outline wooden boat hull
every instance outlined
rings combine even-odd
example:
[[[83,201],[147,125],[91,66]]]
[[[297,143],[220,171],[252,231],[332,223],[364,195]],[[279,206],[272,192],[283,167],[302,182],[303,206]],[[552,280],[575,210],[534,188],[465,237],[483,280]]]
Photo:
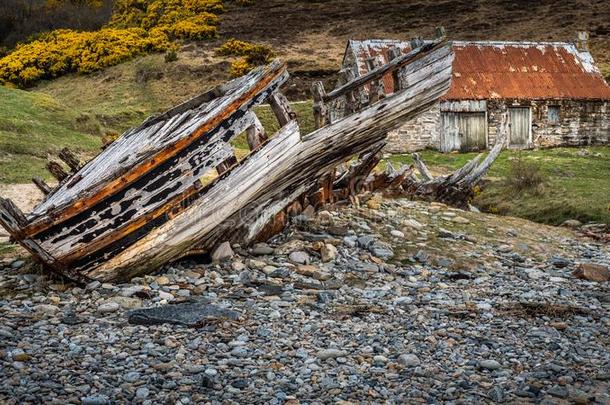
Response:
[[[269,67],[248,85],[251,89],[249,97],[238,98],[232,109],[222,109],[223,119],[216,119],[202,131],[180,150],[146,170],[146,163],[170,153],[168,149],[162,149],[136,166],[129,168],[127,174],[139,167],[143,174],[128,181],[108,180],[92,193],[86,193],[51,214],[25,219],[7,209],[0,209],[0,220],[13,236],[43,262],[57,271],[74,279],[84,281],[95,279],[102,281],[125,279],[147,273],[196,249],[210,249],[225,239],[246,244],[252,242],[270,220],[298,197],[315,187],[324,174],[345,160],[383,141],[387,133],[405,120],[428,108],[449,89],[452,54],[450,45],[440,45],[423,54],[404,70],[411,80],[405,89],[333,124],[324,127],[302,138],[297,123],[277,89],[286,79],[285,70],[276,64]],[[275,135],[257,147],[240,162],[236,162],[210,184],[202,185],[199,179],[204,172],[231,159],[233,154],[227,143],[234,135],[261,126],[250,108],[266,99],[270,101],[282,127]],[[104,197],[99,194],[109,190],[113,191]]]

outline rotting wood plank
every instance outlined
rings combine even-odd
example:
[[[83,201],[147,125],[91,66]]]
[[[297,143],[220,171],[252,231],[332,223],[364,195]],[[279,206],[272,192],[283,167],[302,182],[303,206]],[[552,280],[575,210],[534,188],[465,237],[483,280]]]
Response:
[[[280,126],[283,126],[287,124],[292,120],[296,119],[296,115],[291,108],[287,99],[282,93],[278,92],[274,92],[269,96],[268,101],[270,106],[279,123]]]
[[[57,179],[57,181],[61,182],[67,178],[69,177],[69,175],[58,162],[53,161],[49,161],[46,166],[46,167],[51,174],[52,175]]]
[[[311,91],[314,102],[313,107],[313,111],[315,123],[315,128],[318,129],[330,123],[329,114],[328,108],[323,100],[326,94],[323,83],[319,82],[314,82],[312,85]]]
[[[252,151],[256,149],[267,140],[267,136],[264,128],[257,116],[254,114],[254,123],[246,129],[246,133],[247,141],[249,148]]]
[[[467,208],[470,200],[474,194],[474,188],[478,185],[482,178],[487,172],[506,144],[507,136],[507,132],[505,129],[499,137],[497,142],[482,163],[479,163],[483,154],[480,154],[456,171],[449,175],[429,178],[420,182],[417,178],[409,177],[402,183],[402,187],[407,195],[423,199],[443,202],[455,206],[462,208]],[[415,153],[413,157],[415,162],[425,166],[423,162],[419,161],[419,157]]]
[[[58,155],[59,158],[70,168],[73,173],[77,172],[82,166],[79,159],[77,158],[75,154],[66,147],[62,149]]]
[[[384,97],[386,93],[382,78],[378,79],[377,78],[370,81],[369,102],[374,103],[378,101]],[[365,60],[366,65],[369,71],[373,71],[381,66],[378,58],[374,57]]]
[[[185,149],[185,153],[177,156],[143,178],[109,200],[104,201],[103,205],[93,207],[93,213],[87,211],[74,217],[70,220],[57,225],[38,235],[43,247],[50,252],[59,256],[68,255],[67,261],[72,261],[93,250],[98,250],[102,246],[133,232],[142,225],[142,221],[132,222],[133,218],[142,217],[148,218],[148,214],[160,210],[166,202],[177,196],[182,196],[184,192],[196,189],[195,182],[208,171],[213,169],[233,156],[233,151],[225,141],[237,136],[253,123],[254,114],[249,112],[245,114],[237,114],[237,119],[230,118],[215,130],[209,133],[207,137]],[[86,244],[90,244],[90,248],[87,252],[80,249]],[[228,162],[230,167],[235,163]]]
[[[32,178],[32,181],[34,184],[45,196],[51,193],[52,189],[43,179],[37,176]]]
[[[205,104],[198,110],[183,112],[173,116],[166,121],[154,121],[129,131],[103,151],[95,160],[88,163],[81,171],[86,180],[81,182],[68,192],[64,189],[58,191],[34,210],[32,220],[26,232],[32,235],[47,227],[52,223],[58,223],[93,206],[176,155],[193,142],[217,126],[234,112],[235,108],[265,89],[273,87],[275,89],[288,78],[284,65],[279,62],[275,62],[249,76],[238,79],[239,86],[235,85],[216,103]],[[146,157],[158,151],[152,159]],[[109,168],[114,170],[110,173],[103,173]],[[172,133],[179,134],[173,137],[166,137]],[[133,152],[126,155],[124,150]]]
[[[418,170],[423,179],[423,181],[429,181],[433,179],[434,178],[425,164],[421,159],[420,155],[417,153],[413,153],[412,156],[415,166]]]

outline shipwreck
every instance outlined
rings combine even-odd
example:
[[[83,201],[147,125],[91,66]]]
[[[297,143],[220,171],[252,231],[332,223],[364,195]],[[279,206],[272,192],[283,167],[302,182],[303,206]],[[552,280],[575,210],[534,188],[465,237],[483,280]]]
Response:
[[[47,197],[26,216],[10,200],[0,199],[0,222],[14,239],[50,270],[79,282],[124,280],[154,271],[163,265],[197,252],[209,251],[225,240],[246,245],[282,230],[290,215],[298,214],[308,205],[316,206],[339,199],[348,199],[363,190],[402,189],[430,190],[431,186],[452,181],[452,187],[478,167],[476,162],[460,172],[458,178],[433,179],[428,173],[419,184],[411,166],[370,174],[377,163],[388,132],[435,103],[449,88],[451,80],[452,46],[442,38],[438,38],[346,82],[328,94],[319,82],[313,88],[317,130],[302,137],[295,116],[281,90],[288,77],[285,65],[277,61],[198,96],[129,130],[83,166],[68,150],[59,155],[66,165],[51,162],[48,167],[60,183],[53,189],[38,178],[35,182]],[[362,86],[374,86],[387,73],[395,74],[397,91],[388,97],[374,96],[359,100],[360,107],[332,123],[326,104],[340,97],[360,97]],[[269,104],[281,127],[275,134],[266,134],[252,107],[264,102]],[[229,142],[245,132],[250,152],[239,160]],[[421,161],[416,168],[423,174],[427,170]]]

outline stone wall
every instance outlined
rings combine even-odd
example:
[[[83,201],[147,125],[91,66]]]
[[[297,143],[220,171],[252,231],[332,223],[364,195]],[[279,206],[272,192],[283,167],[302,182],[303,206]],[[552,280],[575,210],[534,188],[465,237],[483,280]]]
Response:
[[[390,153],[408,153],[429,148],[435,149],[439,149],[440,113],[440,108],[438,103],[426,111],[423,112],[415,118],[407,122],[397,130],[393,131],[388,134],[388,143],[384,151]]]
[[[494,146],[502,121],[506,119],[509,106],[531,107],[532,129],[532,147],[576,146],[606,144],[610,144],[610,103],[601,101],[555,100],[535,100],[531,101],[507,100],[487,100],[488,126],[488,147]],[[385,150],[389,153],[407,153],[428,148],[439,149],[440,141],[440,106],[436,105],[416,118],[406,123],[399,129],[390,133],[388,137],[388,145]],[[551,106],[559,106],[559,121],[555,123],[550,122],[548,111]]]
[[[572,146],[610,144],[610,107],[608,102],[596,101],[561,100],[536,100],[532,101],[498,100],[488,100],[488,118],[489,128],[488,137],[490,146],[494,144],[499,130],[500,124],[507,114],[508,107],[515,106],[527,106],[531,107],[532,127],[532,147]],[[549,107],[559,107],[559,121],[555,123],[549,121]]]

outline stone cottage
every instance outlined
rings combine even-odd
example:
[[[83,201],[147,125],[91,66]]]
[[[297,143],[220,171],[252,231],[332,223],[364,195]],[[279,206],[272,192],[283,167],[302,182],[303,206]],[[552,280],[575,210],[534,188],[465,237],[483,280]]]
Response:
[[[504,119],[508,125],[510,148],[524,148],[578,145],[610,144],[610,88],[597,68],[588,50],[586,33],[579,33],[579,40],[575,43],[547,42],[454,41],[452,45],[455,55],[452,67],[452,84],[447,94],[433,107],[388,136],[388,152],[401,153],[430,148],[446,151],[465,151],[485,149],[493,146]],[[343,71],[350,77],[364,74],[376,65],[388,62],[392,57],[411,50],[411,43],[393,40],[349,40],[343,60]],[[393,93],[393,78],[388,74],[383,80],[383,91],[387,94]]]

